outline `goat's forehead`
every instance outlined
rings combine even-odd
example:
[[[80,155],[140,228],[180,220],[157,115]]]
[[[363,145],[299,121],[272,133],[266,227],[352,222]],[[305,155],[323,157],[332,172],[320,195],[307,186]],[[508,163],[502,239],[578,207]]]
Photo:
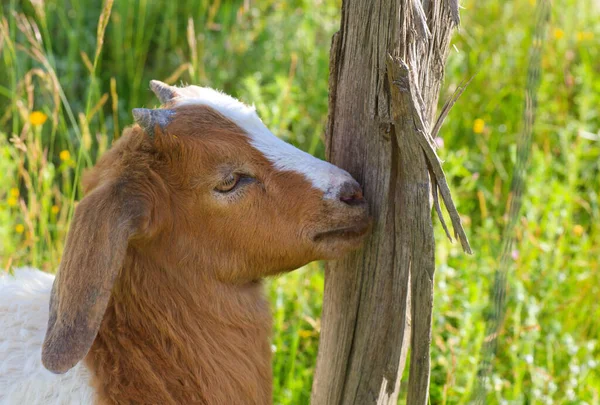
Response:
[[[338,189],[350,176],[347,172],[325,161],[318,159],[278,138],[266,127],[258,116],[254,107],[249,106],[226,94],[210,88],[194,86],[189,86],[177,89],[177,97],[173,100],[176,107],[183,106],[200,105],[207,106],[215,110],[233,122],[248,134],[251,144],[269,160],[277,170],[297,172],[305,176],[315,188],[322,190],[326,195],[334,190]]]

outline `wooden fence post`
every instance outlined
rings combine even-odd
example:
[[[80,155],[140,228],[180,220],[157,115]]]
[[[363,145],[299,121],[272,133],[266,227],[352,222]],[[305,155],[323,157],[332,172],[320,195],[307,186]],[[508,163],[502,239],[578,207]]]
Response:
[[[441,220],[440,194],[450,216],[455,234],[466,252],[470,250],[436,153],[434,140],[448,111],[462,90],[457,91],[443,108],[438,119],[434,119],[452,29],[459,23],[457,0],[343,0],[341,30],[334,35],[331,48],[329,88],[329,120],[326,136],[327,155],[331,162],[349,171],[363,186],[374,220],[374,229],[363,249],[340,261],[328,264],[326,270],[324,303],[320,346],[312,395],[312,405],[341,405],[396,404],[409,345],[411,350],[407,404],[426,405],[428,400],[434,263],[434,244],[431,209],[434,205]]]

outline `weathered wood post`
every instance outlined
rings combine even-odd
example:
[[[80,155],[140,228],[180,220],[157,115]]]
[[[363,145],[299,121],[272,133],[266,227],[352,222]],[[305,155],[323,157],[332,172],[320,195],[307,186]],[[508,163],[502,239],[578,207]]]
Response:
[[[470,250],[435,150],[434,139],[444,118],[460,91],[444,106],[438,119],[434,119],[452,29],[459,23],[457,0],[343,0],[341,30],[334,35],[331,48],[329,88],[329,122],[325,137],[329,161],[348,170],[363,186],[374,220],[373,232],[362,250],[327,266],[320,347],[312,395],[312,405],[342,405],[396,404],[409,345],[411,350],[407,404],[426,405],[428,400],[434,263],[434,243],[431,210],[432,204],[442,219],[437,195],[441,195],[450,215],[455,234],[466,252]]]

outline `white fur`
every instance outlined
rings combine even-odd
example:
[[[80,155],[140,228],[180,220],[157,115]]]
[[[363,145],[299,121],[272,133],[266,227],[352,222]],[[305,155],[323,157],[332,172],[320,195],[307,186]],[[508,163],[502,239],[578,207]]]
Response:
[[[175,89],[177,95],[175,99],[177,106],[186,105],[205,105],[214,109],[235,123],[241,128],[247,132],[251,139],[252,145],[269,159],[278,170],[287,171],[293,171],[303,174],[311,183],[314,187],[323,191],[325,198],[338,198],[341,186],[348,181],[354,181],[347,172],[327,162],[316,158],[305,152],[300,150],[276,137],[263,123],[257,114],[254,107],[250,107],[230,96],[213,89],[195,86],[189,86]]]
[[[50,293],[54,276],[31,268],[16,269],[13,276],[0,272],[0,405],[53,405],[90,404],[94,402],[95,391],[90,385],[90,371],[81,363],[63,375],[55,375],[45,369],[41,362],[41,349],[47,325]]]

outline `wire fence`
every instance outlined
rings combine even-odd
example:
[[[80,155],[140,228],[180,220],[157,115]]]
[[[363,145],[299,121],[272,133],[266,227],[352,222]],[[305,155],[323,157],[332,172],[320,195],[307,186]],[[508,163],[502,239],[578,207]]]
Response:
[[[523,129],[517,141],[517,151],[516,162],[509,194],[510,204],[507,220],[503,234],[501,255],[498,268],[496,269],[493,287],[490,293],[492,310],[490,317],[487,322],[487,331],[479,366],[477,386],[473,395],[473,403],[481,405],[486,403],[488,387],[488,378],[492,371],[498,345],[498,340],[505,312],[507,276],[512,264],[511,256],[515,242],[515,229],[520,216],[523,192],[525,188],[526,178],[533,137],[533,127],[535,122],[537,101],[537,95],[541,79],[541,64],[543,47],[550,18],[551,7],[550,0],[539,0],[536,6],[536,21],[529,53],[527,79],[525,90],[525,102],[523,116]]]

